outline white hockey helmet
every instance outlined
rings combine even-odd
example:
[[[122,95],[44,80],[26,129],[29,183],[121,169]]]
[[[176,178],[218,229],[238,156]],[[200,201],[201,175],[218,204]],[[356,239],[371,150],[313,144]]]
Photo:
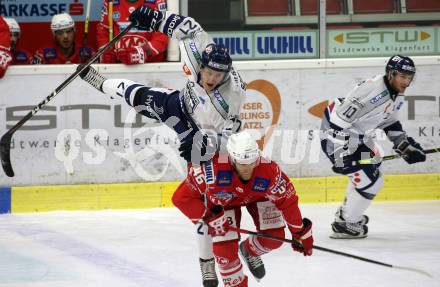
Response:
[[[60,13],[62,14],[57,14],[52,17],[51,25],[51,29],[54,34],[57,31],[72,28],[76,27],[75,26],[75,24],[71,16],[67,13]]]
[[[20,34],[21,32],[20,26],[19,25],[17,21],[13,18],[4,18],[5,21],[9,27],[10,33],[16,33]]]
[[[241,164],[250,164],[258,160],[260,156],[260,151],[256,140],[252,137],[250,133],[246,131],[244,131],[231,135],[228,140],[226,148],[232,161]]]

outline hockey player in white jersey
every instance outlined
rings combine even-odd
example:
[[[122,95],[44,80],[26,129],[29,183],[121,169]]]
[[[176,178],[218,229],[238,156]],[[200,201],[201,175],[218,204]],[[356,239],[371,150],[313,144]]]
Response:
[[[380,164],[363,165],[353,166],[351,162],[376,155],[375,143],[369,134],[376,129],[384,130],[389,140],[393,142],[393,148],[409,164],[426,161],[426,156],[422,147],[404,131],[397,115],[404,102],[402,95],[413,79],[416,71],[413,60],[405,56],[395,55],[388,60],[385,71],[385,75],[380,75],[359,84],[344,98],[338,98],[326,108],[321,127],[321,144],[324,152],[333,164],[333,171],[337,173],[347,175],[349,179],[344,202],[335,215],[335,220],[332,224],[333,233],[330,237],[335,239],[344,238],[363,238],[367,236],[368,230],[367,224],[369,219],[364,213],[382,187],[384,182]]]
[[[212,158],[215,153],[225,149],[228,136],[240,130],[241,124],[239,117],[240,106],[245,97],[245,84],[232,66],[232,61],[225,47],[221,45],[216,45],[210,37],[193,18],[167,12],[163,13],[143,5],[131,14],[130,19],[137,28],[152,31],[158,31],[180,40],[179,44],[185,72],[190,77],[182,91],[147,86],[125,79],[106,79],[91,67],[82,72],[80,77],[102,92],[113,97],[123,97],[129,105],[136,108],[138,112],[147,117],[159,120],[177,132],[181,144],[179,148],[180,154],[188,163],[199,164]],[[207,232],[207,226],[199,226],[197,230],[199,242],[200,265],[202,273],[204,287],[214,287],[218,285],[212,248],[212,241]]]

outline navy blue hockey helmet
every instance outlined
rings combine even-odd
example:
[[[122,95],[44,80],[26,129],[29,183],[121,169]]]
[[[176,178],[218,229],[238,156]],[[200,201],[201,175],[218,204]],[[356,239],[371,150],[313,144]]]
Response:
[[[232,65],[232,60],[225,46],[221,44],[216,44],[212,43],[212,44],[207,45],[205,49],[202,53],[201,62],[202,66],[207,67],[213,70],[223,72],[230,72]]]
[[[391,71],[397,71],[404,74],[414,75],[416,71],[415,65],[412,59],[408,57],[400,55],[394,55],[388,60],[385,71],[387,73]]]

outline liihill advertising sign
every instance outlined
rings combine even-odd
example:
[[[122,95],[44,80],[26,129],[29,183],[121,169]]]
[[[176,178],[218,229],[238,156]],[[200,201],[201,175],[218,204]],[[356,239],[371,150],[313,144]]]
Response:
[[[234,60],[265,59],[285,59],[308,58],[318,58],[318,45],[317,30],[300,31],[296,30],[284,30],[282,31],[260,31],[238,32],[214,32],[210,33],[216,43],[225,45]]]

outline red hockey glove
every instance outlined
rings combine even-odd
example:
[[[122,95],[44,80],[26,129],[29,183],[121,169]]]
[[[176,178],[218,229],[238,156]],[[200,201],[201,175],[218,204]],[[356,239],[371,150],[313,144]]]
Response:
[[[304,254],[304,256],[308,256],[312,255],[313,247],[312,225],[312,222],[307,218],[303,218],[303,227],[301,231],[292,234],[293,239],[298,242],[292,244],[292,248],[296,251]]]
[[[225,216],[223,208],[221,206],[217,205],[212,208],[213,211],[205,218],[205,222],[207,223],[208,227],[208,233],[212,236],[224,236],[229,230],[229,224],[226,216]]]
[[[118,49],[117,52],[117,57],[121,63],[128,65],[138,64],[142,64],[146,62],[147,58],[147,56],[146,51],[141,47],[138,46],[134,47]]]
[[[10,54],[6,51],[4,51],[0,50],[0,77],[1,79],[4,75],[8,67],[12,60],[12,58]]]
[[[110,49],[110,50],[107,51],[100,56],[100,63],[108,64],[112,64],[116,63],[117,57],[116,59],[116,55],[114,51]]]

